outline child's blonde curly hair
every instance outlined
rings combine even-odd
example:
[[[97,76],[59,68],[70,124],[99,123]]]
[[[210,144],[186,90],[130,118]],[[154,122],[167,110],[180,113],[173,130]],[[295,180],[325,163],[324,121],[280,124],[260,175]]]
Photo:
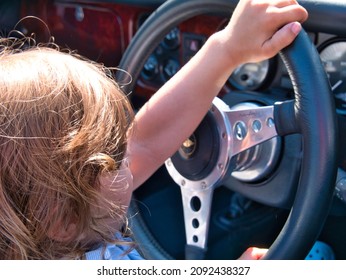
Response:
[[[90,207],[94,205],[112,205],[107,211],[110,216],[125,222],[125,210],[123,206],[107,201],[100,193],[99,175],[103,172],[117,171],[126,153],[128,131],[132,123],[133,113],[129,100],[111,76],[111,71],[99,64],[87,60],[69,52],[62,51],[55,47],[33,46],[23,51],[11,47],[10,40],[3,39],[1,43],[0,66],[0,259],[44,259],[79,258],[95,244],[86,237],[90,234],[99,240],[116,242],[114,233],[107,229],[106,219],[102,217],[94,217]],[[67,227],[71,220],[77,221],[75,233],[61,240],[52,237],[57,226],[62,228]]]

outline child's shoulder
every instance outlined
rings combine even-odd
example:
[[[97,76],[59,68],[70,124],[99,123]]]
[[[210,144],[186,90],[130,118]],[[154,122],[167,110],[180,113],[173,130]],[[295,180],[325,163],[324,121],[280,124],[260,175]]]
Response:
[[[93,250],[89,251],[85,253],[85,258],[88,260],[142,260],[143,258],[139,253],[137,250],[126,244],[115,244],[109,243],[104,245],[104,244]],[[125,238],[119,235],[116,235],[117,239],[120,240],[127,241],[131,241],[127,238]]]

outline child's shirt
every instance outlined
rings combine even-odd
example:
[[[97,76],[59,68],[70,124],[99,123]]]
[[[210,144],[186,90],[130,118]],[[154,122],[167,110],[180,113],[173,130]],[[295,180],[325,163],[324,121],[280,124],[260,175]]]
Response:
[[[129,245],[124,245],[108,244],[106,245],[101,245],[96,249],[85,253],[85,258],[88,260],[143,260],[143,258],[136,249],[132,248],[132,250]],[[117,234],[117,238],[121,240],[128,241],[132,241],[128,238],[125,238],[120,236]]]

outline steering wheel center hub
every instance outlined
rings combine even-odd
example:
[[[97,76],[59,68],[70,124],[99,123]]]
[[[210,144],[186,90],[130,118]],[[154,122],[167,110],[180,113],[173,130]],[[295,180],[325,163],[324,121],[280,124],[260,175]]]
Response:
[[[217,162],[220,148],[220,144],[217,127],[215,120],[211,113],[209,112],[192,135],[184,141],[180,148],[171,158],[173,164],[179,173],[186,178],[193,181],[200,180],[208,176],[212,171]]]
[[[223,106],[229,107],[224,102],[219,99],[215,99],[211,108],[198,127],[192,135],[188,139],[184,141],[180,148],[171,158],[166,161],[166,167],[170,175],[178,185],[198,189],[202,186],[213,186],[222,180],[229,169],[229,165],[231,157],[231,146],[232,136],[231,138],[232,129],[230,124],[226,119]]]

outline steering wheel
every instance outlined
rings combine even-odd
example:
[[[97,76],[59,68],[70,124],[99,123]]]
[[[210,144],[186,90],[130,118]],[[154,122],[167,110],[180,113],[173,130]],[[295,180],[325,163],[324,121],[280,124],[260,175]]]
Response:
[[[200,258],[205,247],[208,231],[211,201],[214,189],[222,183],[233,189],[227,178],[233,166],[232,160],[236,154],[277,136],[283,136],[300,133],[303,147],[298,187],[287,186],[274,204],[266,187],[257,187],[255,191],[243,193],[252,199],[265,204],[286,207],[289,203],[290,213],[282,229],[266,254],[265,259],[304,259],[318,237],[331,206],[337,169],[337,129],[334,102],[328,80],[315,47],[303,29],[292,45],[280,52],[280,56],[286,67],[294,88],[294,100],[277,103],[269,106],[254,108],[244,108],[232,110],[221,100],[216,98],[210,111],[200,126],[189,141],[204,141],[202,129],[209,129],[213,131],[212,141],[216,152],[204,162],[200,163],[198,157],[183,161],[188,155],[184,151],[184,143],[179,153],[166,162],[167,169],[173,178],[180,186],[182,192],[188,256],[192,258]],[[130,43],[120,63],[120,68],[129,72],[134,81],[123,89],[127,92],[132,91],[147,59],[168,32],[180,23],[197,15],[209,13],[230,16],[239,1],[233,0],[172,0],[164,3],[145,21]],[[132,229],[136,240],[141,244],[149,244],[145,249],[147,259],[167,259],[171,256],[158,244],[139,213],[134,199],[129,210],[132,220]],[[209,172],[196,172],[195,164],[202,164],[204,171],[206,167]],[[196,198],[199,203],[198,210],[191,206]],[[120,72],[117,79],[122,79]]]

